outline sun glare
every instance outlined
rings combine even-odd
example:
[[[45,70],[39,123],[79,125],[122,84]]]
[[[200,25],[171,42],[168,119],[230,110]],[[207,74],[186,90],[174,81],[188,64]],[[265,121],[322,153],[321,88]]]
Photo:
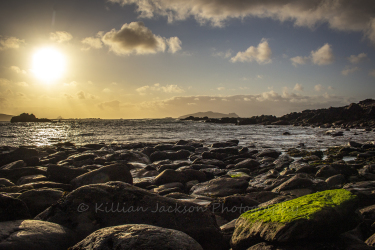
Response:
[[[36,77],[46,82],[50,82],[59,78],[62,76],[65,69],[65,59],[63,55],[57,50],[53,48],[44,48],[39,50],[34,54],[33,59],[33,66],[32,70]]]

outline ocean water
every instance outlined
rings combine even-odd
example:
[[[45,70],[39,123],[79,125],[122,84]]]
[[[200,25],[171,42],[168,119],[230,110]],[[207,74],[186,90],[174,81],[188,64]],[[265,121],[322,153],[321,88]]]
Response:
[[[210,144],[214,142],[238,139],[241,146],[247,146],[253,144],[257,147],[262,148],[273,148],[283,150],[293,147],[297,147],[301,142],[305,145],[307,149],[319,149],[323,150],[330,146],[337,146],[342,145],[351,140],[358,142],[375,141],[375,134],[373,131],[369,132],[359,129],[352,129],[349,131],[344,131],[344,136],[334,137],[325,134],[326,129],[308,127],[288,126],[276,126],[248,125],[240,126],[229,124],[214,124],[201,122],[187,121],[182,121],[175,119],[141,119],[137,120],[64,120],[60,122],[52,123],[20,123],[0,122],[0,146],[9,146],[32,145],[38,146],[49,145],[56,143],[69,141],[78,144],[106,142],[106,144],[115,143],[138,142],[174,142],[182,139],[199,141],[205,144]],[[292,135],[283,135],[283,132],[288,132]]]

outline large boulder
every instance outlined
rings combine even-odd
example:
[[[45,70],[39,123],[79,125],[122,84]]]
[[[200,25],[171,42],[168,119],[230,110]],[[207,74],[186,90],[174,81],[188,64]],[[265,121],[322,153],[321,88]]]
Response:
[[[131,166],[128,164],[115,163],[92,171],[81,175],[75,178],[70,183],[76,188],[81,186],[90,184],[103,183],[111,181],[121,181],[127,183],[133,184],[132,176],[129,169]]]
[[[73,179],[88,172],[88,170],[80,168],[76,168],[71,166],[61,166],[52,164],[48,166],[47,172],[47,176],[50,180],[54,181],[68,184]]]
[[[37,250],[45,249],[64,250],[76,243],[75,234],[70,230],[58,224],[36,220],[16,220],[14,221],[0,222],[0,249],[5,250],[14,250],[18,249]]]
[[[357,197],[347,190],[341,189],[329,190],[308,195],[267,207],[258,209],[251,210],[241,215],[237,220],[235,230],[231,240],[232,250],[245,249],[255,244],[263,241],[285,243],[300,240],[325,239],[333,237],[353,227],[354,220],[355,216],[354,211],[356,207]]]
[[[64,192],[59,190],[46,188],[41,188],[43,189],[35,189],[27,191],[21,194],[18,198],[19,199],[25,203],[29,209],[31,216],[34,217],[55,203],[61,198],[62,198]]]
[[[239,178],[221,177],[223,178],[218,178],[205,182],[194,185],[191,189],[190,192],[195,195],[200,195],[220,197],[230,196],[231,195],[244,193],[248,187],[248,183],[245,179]]]
[[[130,224],[128,225],[124,225],[104,228],[96,231],[88,236],[83,240],[69,249],[74,250],[108,250],[113,249],[136,250],[152,249],[155,250],[204,250],[193,238],[182,232],[176,230],[163,228],[151,225],[137,224]]]
[[[158,195],[123,182],[110,182],[103,184],[94,184],[81,187],[71,192],[56,204],[52,206],[35,218],[60,224],[76,231],[80,237],[82,239],[91,233],[101,228],[126,224],[147,224],[181,231],[187,234],[199,242],[204,249],[221,249],[222,236],[219,228],[212,213],[203,207],[196,204],[163,197]]]
[[[28,208],[26,204],[21,200],[4,194],[0,194],[0,222],[5,221],[10,221],[14,220],[27,219],[31,218],[31,216]]]
[[[13,151],[5,153],[1,153],[0,156],[0,166],[2,166],[9,163],[20,160],[26,160],[33,157],[38,156],[38,151],[35,149],[31,149],[23,147],[19,147],[21,148],[18,148]]]

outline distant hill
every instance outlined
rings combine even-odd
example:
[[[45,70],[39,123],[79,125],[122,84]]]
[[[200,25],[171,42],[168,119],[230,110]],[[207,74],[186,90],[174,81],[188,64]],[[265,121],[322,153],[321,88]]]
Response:
[[[185,116],[180,116],[179,119],[184,119],[190,116],[196,117],[200,117],[217,118],[222,118],[226,117],[233,118],[238,118],[239,116],[237,114],[233,113],[226,114],[222,113],[212,112],[213,111],[209,111],[207,112],[200,112],[192,114],[184,115]]]
[[[0,114],[0,121],[10,121],[13,116],[14,115]]]

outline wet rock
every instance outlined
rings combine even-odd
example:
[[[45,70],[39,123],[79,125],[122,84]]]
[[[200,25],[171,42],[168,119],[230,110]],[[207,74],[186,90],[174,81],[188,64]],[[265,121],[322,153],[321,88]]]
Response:
[[[223,148],[237,146],[238,144],[238,142],[236,141],[231,141],[227,142],[220,142],[214,143],[210,146],[213,148]]]
[[[5,178],[0,178],[0,188],[1,186],[6,187],[11,186],[15,186],[15,184],[9,180]]]
[[[136,151],[126,150],[117,150],[119,151],[115,151],[115,153],[110,155],[107,155],[106,158],[107,161],[115,161],[124,160],[128,162],[134,162],[146,164],[150,164],[151,162],[149,156],[144,153]]]
[[[19,161],[12,162],[5,165],[1,167],[1,169],[8,170],[12,169],[16,169],[26,167],[26,163],[22,160],[17,160]]]
[[[253,170],[257,169],[260,165],[261,164],[257,161],[252,159],[247,159],[245,160],[240,162],[235,165],[235,168],[246,168],[252,170]]]
[[[75,154],[68,157],[67,160],[72,160],[77,162],[80,161],[91,159],[93,159],[97,157],[95,154],[91,153],[83,153],[79,154]]]
[[[180,150],[176,152],[172,151],[157,151],[151,154],[150,157],[150,158],[152,162],[157,161],[169,159],[170,160],[178,160],[189,159],[187,158],[191,155],[190,151],[184,150]]]
[[[335,175],[339,174],[339,171],[338,171],[334,168],[331,166],[327,165],[323,165],[317,172],[315,176],[317,177],[328,178]]]
[[[17,183],[18,179],[24,176],[31,175],[37,175],[39,174],[46,175],[46,173],[47,169],[43,167],[25,167],[23,168],[7,170],[1,170],[0,168],[0,176],[4,178],[6,178],[15,183],[16,181]]]
[[[193,165],[197,164],[212,165],[213,165],[219,168],[225,168],[226,164],[223,161],[215,159],[197,159],[193,161]]]
[[[256,155],[258,157],[268,157],[275,158],[275,159],[279,157],[280,154],[281,156],[281,152],[275,150],[269,149],[265,150],[264,150]]]
[[[220,177],[206,182],[200,183],[196,185],[191,188],[190,193],[196,195],[200,195],[220,197],[229,196],[235,194],[240,194],[245,192],[248,186],[248,182],[245,180],[240,178]]]
[[[43,175],[33,175],[29,176],[24,176],[20,178],[17,182],[17,185],[23,185],[23,184],[39,182],[44,181],[48,181],[47,177]]]
[[[222,237],[214,217],[211,212],[202,210],[195,204],[168,198],[155,194],[122,182],[110,182],[103,184],[94,184],[81,187],[73,191],[66,196],[57,204],[52,206],[36,217],[38,219],[58,223],[76,231],[80,237],[82,239],[91,233],[101,228],[125,224],[147,224],[182,231],[198,241],[204,249],[221,249],[222,245]],[[186,213],[180,212],[185,208]]]
[[[229,221],[236,219],[242,214],[249,210],[256,208],[259,204],[259,202],[251,198],[246,196],[236,195],[231,195],[233,196],[229,196],[221,198],[216,199],[210,204],[209,209],[211,211],[216,215],[217,215]]]
[[[286,190],[294,189],[299,188],[303,188],[310,187],[313,185],[313,181],[305,175],[303,174],[297,174],[285,182],[284,182],[279,186],[273,189],[272,192],[278,192]]]
[[[19,197],[18,195],[18,199],[22,200],[27,206],[29,209],[31,216],[34,217],[55,203],[61,198],[62,198],[64,192],[59,190],[46,188],[42,188],[44,189],[36,189],[24,192]]]
[[[1,153],[0,156],[0,166],[2,166],[9,163],[20,160],[26,160],[32,157],[38,156],[38,151],[34,149],[24,148],[25,147],[21,147],[16,149],[15,150],[8,153]]]
[[[325,181],[329,187],[334,187],[338,186],[341,187],[344,183],[345,185],[346,180],[344,175],[340,174],[336,175],[330,177],[325,180]]]
[[[159,187],[153,189],[152,191],[161,195],[164,195],[175,192],[183,192],[184,189],[184,185],[180,182],[172,182],[174,183],[169,183],[164,185],[160,185]]]
[[[73,179],[88,172],[88,170],[80,168],[76,168],[72,166],[49,165],[47,169],[47,175],[50,180],[54,181],[68,184]]]
[[[22,200],[15,198],[9,196],[4,194],[0,194],[0,222],[7,221],[17,220],[22,219],[27,219],[31,218],[31,216],[29,210],[27,206]]]
[[[74,250],[97,250],[120,249],[142,250],[146,249],[161,250],[203,250],[203,248],[192,238],[188,235],[180,231],[158,227],[150,225],[138,224],[130,224],[128,225],[124,225],[104,228],[96,231],[88,236],[83,240],[69,249]]]
[[[251,210],[240,216],[237,220],[234,233],[231,240],[232,250],[247,249],[248,247],[263,241],[274,242],[294,242],[298,240],[327,239],[338,235],[353,227],[354,223],[354,212],[356,205],[356,198],[348,191],[341,189],[336,190],[329,190],[304,196],[272,206],[267,209],[259,210]]]
[[[120,181],[132,184],[133,182],[132,176],[129,170],[130,166],[127,164],[115,163],[84,174],[77,177],[72,180],[71,183],[75,188],[85,185],[100,183],[103,183],[111,181]]]
[[[0,222],[0,249],[7,250],[19,249],[38,250],[45,249],[64,250],[76,243],[75,235],[72,231],[60,225],[53,223],[36,220],[16,220],[14,221]]]
[[[196,170],[192,169],[186,169],[182,170],[178,169],[177,171],[183,173],[187,179],[187,183],[189,181],[197,180],[199,182],[205,182],[207,179],[206,174],[201,171]]]
[[[65,191],[70,191],[72,190],[72,186],[67,184],[63,184],[54,182],[46,181],[40,181],[42,182],[30,183],[17,186],[13,186],[0,188],[0,192],[12,193],[23,192],[34,189],[43,188],[52,188],[61,189]]]
[[[368,238],[365,242],[368,246],[375,247],[375,234],[374,234]]]
[[[186,176],[181,172],[176,171],[174,170],[168,169],[166,170],[165,170],[157,176],[155,177],[154,182],[155,185],[161,185],[169,183],[176,182],[186,183],[188,180]]]

